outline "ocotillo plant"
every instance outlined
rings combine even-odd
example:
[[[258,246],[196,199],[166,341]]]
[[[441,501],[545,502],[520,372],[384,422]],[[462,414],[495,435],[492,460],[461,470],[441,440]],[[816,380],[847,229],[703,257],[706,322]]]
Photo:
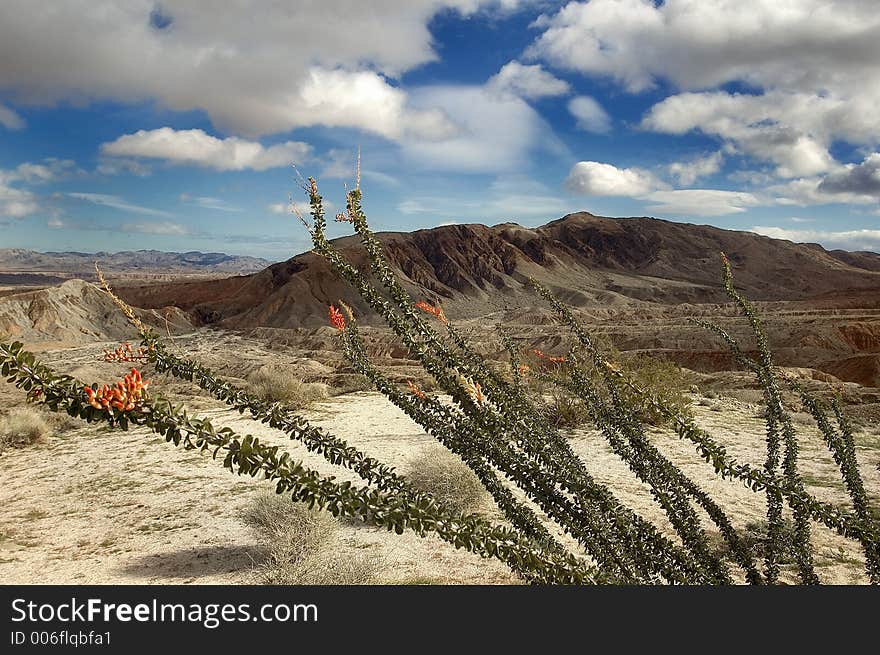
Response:
[[[856,458],[853,433],[837,403],[831,411],[776,370],[756,310],[734,289],[730,263],[722,256],[722,281],[726,291],[750,322],[757,344],[758,359],[750,359],[736,340],[718,326],[706,324],[724,340],[742,365],[753,371],[765,394],[767,458],[762,469],[735,460],[715,438],[699,428],[688,413],[641,387],[600,351],[589,332],[551,292],[534,281],[533,286],[573,335],[575,346],[563,356],[521,352],[507,333],[500,336],[509,353],[510,372],[504,375],[475,351],[439,305],[409,295],[386,258],[381,244],[368,227],[358,183],[347,195],[346,210],[335,218],[352,225],[367,254],[371,275],[353,266],[327,238],[323,202],[313,178],[307,183],[312,221],[305,221],[315,248],[386,323],[452,402],[446,402],[413,384],[397,385],[371,362],[352,310],[341,301],[329,306],[328,321],[337,330],[344,355],[377,389],[472,469],[506,520],[496,525],[480,515],[460,515],[411,485],[391,467],[315,426],[281,403],[271,403],[232,386],[201,364],[170,352],[164,340],[141,323],[132,309],[114,295],[99,272],[102,284],[141,333],[141,352],[157,369],[196,383],[240,412],[280,430],[334,464],[352,470],[366,482],[361,486],[338,482],[292,460],[277,447],[192,417],[160,396],[147,396],[139,373],[117,387],[86,386],[41,365],[18,344],[0,344],[1,371],[35,401],[90,421],[102,420],[125,429],[130,424],[147,426],[178,446],[213,451],[231,471],[273,479],[279,494],[399,532],[433,533],[460,548],[503,561],[525,580],[538,583],[725,584],[741,579],[753,584],[776,583],[779,577],[784,508],[788,506],[794,518],[794,555],[800,581],[809,585],[819,581],[814,569],[810,527],[816,521],[861,544],[869,582],[880,583],[880,527],[872,515]],[[620,500],[614,490],[596,480],[524,384],[526,376],[536,377],[579,399],[615,454],[645,483],[673,529],[668,534]],[[760,554],[740,533],[720,504],[653,445],[635,404],[665,418],[721,478],[737,480],[766,497],[768,529]],[[794,388],[816,421],[850,496],[853,511],[844,511],[807,493],[798,470],[798,438],[781,396],[782,383]],[[725,543],[722,548],[713,543],[706,524],[714,526]]]

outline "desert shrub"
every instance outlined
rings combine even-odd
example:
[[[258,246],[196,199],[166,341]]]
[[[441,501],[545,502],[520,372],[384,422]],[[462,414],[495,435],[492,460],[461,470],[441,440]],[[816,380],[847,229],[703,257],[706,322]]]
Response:
[[[668,413],[660,409],[661,406],[682,414],[690,404],[687,393],[690,389],[692,381],[685,371],[673,362],[643,354],[628,357],[612,354],[608,357],[613,361],[618,362],[623,372],[639,390],[628,387],[622,390],[623,400],[636,414],[640,420],[650,425],[657,426],[667,424],[669,420]],[[649,402],[647,398],[653,398],[658,402]]]
[[[608,344],[603,367],[586,366],[582,372],[585,377],[584,381],[594,387],[604,402],[614,402],[610,395],[610,389],[603,383],[606,374],[605,365],[610,365],[627,378],[629,384],[613,389],[619,398],[639,421],[649,425],[658,426],[669,423],[669,409],[678,414],[685,412],[691,402],[687,395],[692,385],[692,378],[675,363],[640,353],[635,355],[623,354]],[[574,394],[564,391],[565,384],[560,385],[560,376],[565,376],[565,356],[550,356],[540,351],[531,351],[539,354],[539,375],[528,375],[527,388],[532,395],[550,393],[552,399],[546,406],[545,416],[554,428],[578,427],[589,420],[589,410]],[[602,341],[611,344],[606,338]]]
[[[256,395],[270,402],[282,402],[294,408],[305,408],[315,402],[326,399],[328,395],[327,385],[320,383],[306,382],[286,370],[264,367],[250,374],[247,379],[249,389]]]
[[[581,401],[572,395],[558,390],[553,390],[551,399],[545,403],[543,410],[548,421],[553,427],[565,429],[581,427],[590,420],[589,412]]]
[[[75,417],[64,414],[55,413],[49,416],[49,421],[53,433],[57,435],[62,436],[66,431],[75,430],[82,427],[82,422]]]
[[[407,479],[414,488],[430,494],[440,502],[458,512],[467,513],[474,511],[480,507],[485,499],[486,491],[471,469],[457,456],[443,448],[433,447],[426,450],[409,460],[407,468]]]
[[[366,391],[373,391],[372,383],[366,378],[359,374],[339,374],[333,378],[329,391],[332,396],[341,395],[351,393]]]
[[[339,521],[327,513],[286,499],[273,494],[261,494],[252,502],[243,515],[243,520],[256,532],[267,548],[267,559],[257,565],[258,577],[266,584],[295,585],[351,585],[375,583],[379,568],[379,557],[360,552],[352,553],[339,551]]]
[[[51,429],[41,412],[30,407],[13,408],[8,414],[0,420],[0,452],[7,449],[26,446],[45,441],[51,432]]]
[[[797,536],[794,525],[791,519],[785,519],[782,524],[777,537],[776,549],[774,556],[777,563],[788,566],[796,561],[797,551]],[[766,520],[749,521],[743,528],[742,537],[746,546],[759,557],[766,557],[771,547],[768,535],[770,526]],[[730,552],[722,541],[718,544],[724,552]]]

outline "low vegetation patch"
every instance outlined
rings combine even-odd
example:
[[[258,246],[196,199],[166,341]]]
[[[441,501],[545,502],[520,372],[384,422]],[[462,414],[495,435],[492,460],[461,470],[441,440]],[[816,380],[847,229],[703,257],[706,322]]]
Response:
[[[327,385],[320,383],[306,382],[293,374],[282,369],[262,368],[247,377],[249,390],[253,393],[270,402],[282,402],[296,409],[301,409],[307,407],[315,402],[326,399],[329,395]]]
[[[421,491],[432,494],[439,502],[453,510],[465,513],[473,512],[481,506],[486,496],[485,489],[473,472],[459,457],[440,447],[431,447],[409,461],[407,478],[413,487]]]
[[[690,405],[687,393],[692,383],[690,376],[680,367],[673,362],[642,354],[620,360],[623,371],[642,393],[626,387],[623,390],[624,401],[636,412],[641,421],[650,425],[657,426],[665,424],[668,420],[668,411],[661,411],[660,405],[677,413],[683,412]],[[646,397],[658,399],[659,404],[646,402]]]
[[[258,564],[258,575],[262,583],[284,585],[347,585],[372,584],[376,582],[380,563],[378,556],[357,552],[341,552],[339,534],[340,522],[327,513],[273,494],[264,494],[257,497],[244,513],[243,520],[256,532],[267,548],[268,554],[266,560]]]
[[[691,405],[688,393],[694,381],[686,371],[672,362],[644,354],[625,355],[608,345],[609,354],[606,361],[631,383],[615,389],[621,400],[641,423],[653,426],[660,426],[668,423],[670,413],[681,413]],[[544,407],[544,416],[554,428],[569,428],[581,426],[590,420],[589,410],[579,397],[556,387],[557,377],[567,362],[567,357],[548,355],[539,351],[532,351],[540,353],[539,358],[543,360],[543,375],[527,375],[528,390],[533,397],[540,397],[550,391],[552,398]],[[606,371],[585,367],[583,372],[589,384],[595,388],[604,402],[611,402],[607,388],[602,384]],[[717,395],[707,391],[706,396],[711,398]]]
[[[569,394],[554,390],[551,399],[545,404],[544,413],[549,423],[556,428],[577,428],[582,426],[590,420],[589,414],[585,406],[580,400]]]
[[[6,417],[0,418],[0,452],[10,448],[14,448],[26,446],[36,443],[45,442],[51,432],[49,425],[40,412],[30,407],[13,408]]]
[[[779,527],[776,535],[775,558],[780,565],[795,564],[797,555],[797,537],[792,519],[785,519]],[[760,520],[747,523],[743,532],[743,540],[756,556],[766,557],[770,549],[770,539],[768,535],[769,523],[765,520]]]
[[[372,383],[362,375],[356,374],[341,374],[334,377],[330,388],[329,393],[335,396],[359,392],[370,391],[374,390]]]

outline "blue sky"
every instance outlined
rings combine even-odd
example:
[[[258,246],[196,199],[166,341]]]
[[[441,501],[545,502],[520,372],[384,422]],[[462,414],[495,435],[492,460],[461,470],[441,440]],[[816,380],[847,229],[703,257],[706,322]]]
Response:
[[[533,227],[580,209],[607,216],[649,216],[746,230],[834,247],[880,251],[880,16],[873,3],[859,0],[598,0],[564,3],[535,0],[293,0],[287,3],[233,2],[218,6],[204,0],[71,0],[48,3],[7,0],[0,10],[0,247],[83,251],[139,249],[223,251],[280,260],[309,248],[303,228],[287,211],[289,194],[303,205],[291,164],[318,179],[323,193],[338,209],[353,174],[356,148],[362,151],[365,206],[376,230],[411,230],[447,223],[515,221]]]

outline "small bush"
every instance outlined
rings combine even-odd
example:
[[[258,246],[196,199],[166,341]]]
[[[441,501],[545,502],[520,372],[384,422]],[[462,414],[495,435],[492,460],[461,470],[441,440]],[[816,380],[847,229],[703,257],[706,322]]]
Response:
[[[583,403],[578,399],[568,394],[558,391],[554,391],[552,398],[545,406],[544,411],[545,415],[550,423],[557,428],[574,428],[582,426],[590,420],[589,414]]]
[[[440,502],[457,511],[468,513],[475,511],[482,503],[486,495],[483,485],[471,470],[460,458],[444,448],[432,447],[409,461],[407,478],[413,487],[431,494]]]
[[[297,585],[351,585],[375,583],[379,567],[379,558],[361,553],[343,553],[336,550],[339,522],[329,514],[316,508],[311,510],[304,503],[297,503],[286,497],[268,493],[257,497],[244,514],[244,522],[255,530],[268,547],[268,558],[258,566],[259,578],[266,584]]]
[[[641,354],[621,361],[621,365],[625,372],[639,388],[656,398],[663,404],[679,413],[687,409],[690,401],[686,395],[692,382],[685,372],[677,365],[668,361]],[[646,401],[646,397],[624,387],[624,400],[627,405],[635,410],[640,419],[647,424],[657,426],[662,425],[666,420],[663,414],[652,404]]]
[[[672,362],[647,355],[622,353],[608,344],[608,358],[639,390],[621,384],[618,391],[624,404],[644,423],[653,426],[663,425],[668,418],[648,399],[653,397],[663,405],[681,414],[691,404],[688,396],[694,381],[682,368]],[[549,389],[552,394],[552,401],[545,405],[545,415],[556,428],[576,427],[589,421],[589,415],[580,400],[537,377],[529,377],[527,382],[529,395],[544,395]],[[607,400],[607,388],[603,380],[604,373],[592,368],[585,367],[583,371],[588,375],[599,394]],[[710,391],[703,394],[708,398],[718,398],[717,394]]]
[[[25,446],[45,441],[51,430],[41,413],[29,407],[12,409],[7,416],[0,420],[0,451],[10,448]]]
[[[358,392],[369,391],[374,391],[374,386],[365,376],[358,374],[343,374],[335,376],[330,386],[330,393],[335,396]]]
[[[765,519],[747,523],[742,533],[742,538],[745,544],[756,557],[765,557],[767,553],[768,537],[767,538],[768,523]],[[779,550],[776,554],[776,561],[783,565],[794,563],[797,549],[795,529],[793,523],[790,519],[786,519],[782,525],[779,542]],[[721,547],[724,552],[729,553],[729,549],[723,543]]]
[[[60,436],[65,432],[78,429],[82,427],[82,423],[80,420],[65,413],[57,413],[49,416],[49,420],[52,428],[52,432]]]
[[[327,384],[306,382],[285,370],[269,368],[262,368],[248,376],[248,386],[253,393],[271,402],[283,402],[297,409],[304,408],[315,402],[326,399],[328,395]]]

